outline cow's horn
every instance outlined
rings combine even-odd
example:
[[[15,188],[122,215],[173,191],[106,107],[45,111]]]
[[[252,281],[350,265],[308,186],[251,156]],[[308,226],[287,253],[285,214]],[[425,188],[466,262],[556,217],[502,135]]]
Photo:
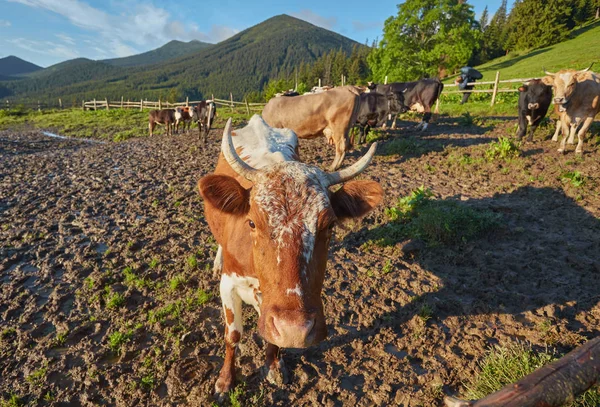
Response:
[[[546,75],[548,75],[552,76],[556,75],[556,73],[552,73],[548,71],[547,72],[543,66],[542,68],[543,70]]]
[[[579,72],[581,73],[589,71],[594,64],[594,62],[592,62],[588,68],[578,71]]]
[[[223,136],[222,145],[221,147],[223,155],[231,167],[236,173],[252,182],[256,175],[257,171],[242,160],[237,153],[233,144],[231,133],[232,120],[230,117],[226,124]]]
[[[329,186],[345,182],[355,177],[365,170],[371,161],[375,153],[377,146],[376,142],[371,145],[371,146],[367,153],[359,160],[355,163],[349,167],[333,173],[328,173],[327,176],[328,184]]]

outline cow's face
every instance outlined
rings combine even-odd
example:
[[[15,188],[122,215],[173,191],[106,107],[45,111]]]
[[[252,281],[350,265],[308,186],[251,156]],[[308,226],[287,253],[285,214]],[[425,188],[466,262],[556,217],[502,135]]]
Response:
[[[350,181],[334,193],[330,192],[331,176],[316,167],[293,161],[278,163],[260,170],[253,170],[252,177],[253,187],[249,190],[243,189],[235,179],[220,175],[210,175],[200,180],[199,187],[203,197],[232,216],[236,216],[242,226],[239,232],[248,234],[252,252],[253,269],[259,282],[260,296],[260,313],[258,328],[261,335],[267,341],[280,347],[303,348],[322,341],[327,334],[321,293],[324,279],[329,246],[334,227],[340,221],[363,216],[375,207],[382,199],[383,193],[380,185],[372,181]]]
[[[524,93],[526,96],[527,109],[532,110],[536,110],[540,108],[540,105],[549,105],[551,98],[551,89],[540,79],[533,79],[528,82],[519,88],[519,92]]]
[[[405,91],[397,92],[393,91],[390,93],[388,98],[390,111],[404,113],[410,109],[404,104],[404,95]]]
[[[557,105],[559,105],[559,110],[564,111],[577,87],[578,82],[583,79],[584,73],[588,70],[581,71],[569,70],[560,71],[554,74],[548,74],[546,77],[542,78],[543,83],[552,86],[554,91],[554,97],[553,102]]]

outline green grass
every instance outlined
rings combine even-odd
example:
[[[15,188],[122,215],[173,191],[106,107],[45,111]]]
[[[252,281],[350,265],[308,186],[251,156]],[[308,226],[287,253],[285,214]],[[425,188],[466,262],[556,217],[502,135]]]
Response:
[[[20,407],[24,405],[20,398],[16,395],[15,394],[11,394],[8,399],[4,399],[4,398],[0,399],[0,407]]]
[[[581,173],[582,172],[576,171],[565,171],[560,176],[561,180],[566,182],[570,182],[572,186],[577,188],[582,186],[585,184],[586,180],[586,176]]]
[[[32,126],[36,128],[49,130],[65,136],[99,139],[109,141],[123,141],[133,137],[143,137],[148,135],[148,110],[141,112],[137,110],[113,109],[109,111],[104,110],[92,111],[83,111],[79,109],[49,110],[40,112],[22,109],[12,110],[8,112],[0,111],[0,129],[5,129],[26,126]]]
[[[479,364],[479,371],[477,375],[469,380],[466,386],[466,399],[481,399],[511,383],[515,382],[539,368],[557,359],[556,355],[547,351],[535,352],[531,346],[520,343],[515,343],[504,346],[497,346],[491,349],[483,360]],[[600,393],[597,388],[589,390],[578,398],[575,402],[566,405],[566,407],[597,407],[600,403]]]
[[[104,295],[106,303],[106,307],[110,309],[116,309],[122,307],[125,303],[125,298],[123,294],[116,292],[112,292],[109,287],[106,287],[105,290],[105,295]]]
[[[130,331],[124,332],[116,331],[109,335],[109,348],[114,352],[120,354],[122,346],[126,343],[130,341],[133,336],[133,330],[128,330]]]
[[[477,210],[457,201],[432,199],[433,195],[430,190],[420,187],[407,196],[399,198],[396,205],[384,210],[391,222],[369,232],[369,239],[363,246],[367,250],[373,246],[389,246],[406,239],[419,239],[425,242],[429,247],[442,246],[451,246],[465,243],[483,235],[497,228],[500,223],[500,216],[490,211],[484,210]]]
[[[500,71],[500,79],[527,78],[544,76],[543,67],[552,72],[567,68],[584,69],[592,62],[597,61],[600,54],[600,41],[596,40],[600,37],[600,23],[597,22],[584,29],[572,39],[544,48],[527,52],[511,53],[504,57],[499,58],[476,67],[483,75],[482,81],[491,81],[495,79],[496,71]]]
[[[516,142],[508,138],[504,137],[500,137],[497,142],[492,142],[488,148],[485,153],[487,159],[491,161],[498,159],[509,161],[519,156],[521,152],[520,150],[521,146],[521,142]]]
[[[41,368],[37,370],[36,370],[26,377],[26,381],[30,384],[34,386],[40,386],[44,383],[46,376],[47,370],[47,366],[45,366]]]

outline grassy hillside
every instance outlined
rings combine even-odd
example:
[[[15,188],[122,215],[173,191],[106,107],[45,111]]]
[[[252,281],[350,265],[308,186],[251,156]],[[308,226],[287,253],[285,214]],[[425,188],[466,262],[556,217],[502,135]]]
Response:
[[[52,79],[41,80],[42,73],[36,75],[39,81],[25,80],[0,84],[9,89],[10,94],[1,96],[20,100],[29,99],[49,100],[60,97],[64,100],[98,98],[118,98],[122,96],[133,99],[148,98],[201,98],[214,93],[218,97],[228,97],[230,91],[238,99],[248,92],[260,90],[267,81],[282,72],[291,72],[302,62],[311,62],[321,55],[333,49],[341,49],[348,53],[359,44],[338,34],[286,15],[280,15],[267,20],[211,47],[192,54],[151,66],[122,68],[95,61],[79,62],[87,69],[84,75],[76,72],[69,73],[70,79],[63,78],[64,70],[54,69]]]
[[[211,44],[195,40],[187,42],[173,40],[159,48],[143,53],[127,57],[102,60],[101,62],[116,66],[124,67],[150,65],[174,59],[186,55],[194,53],[207,48],[214,44]]]
[[[43,69],[43,68],[32,63],[24,60],[20,58],[13,56],[9,56],[4,58],[0,58],[0,76],[8,76],[21,75],[36,71]]]
[[[570,40],[544,48],[520,54],[512,54],[499,58],[477,67],[484,76],[484,80],[494,80],[497,71],[501,71],[501,79],[540,77],[544,75],[542,67],[552,72],[566,68],[583,69],[593,62],[600,63],[600,21],[574,32]],[[600,66],[596,65],[593,69],[597,71],[600,70]]]

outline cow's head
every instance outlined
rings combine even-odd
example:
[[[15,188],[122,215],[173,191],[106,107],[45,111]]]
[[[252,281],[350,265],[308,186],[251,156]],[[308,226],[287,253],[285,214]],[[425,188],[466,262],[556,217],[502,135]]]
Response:
[[[576,88],[579,81],[583,80],[585,74],[592,66],[593,64],[586,69],[578,71],[570,69],[562,70],[556,73],[552,73],[544,70],[547,76],[541,79],[544,83],[553,87],[554,91],[554,103],[559,106],[560,111],[564,111],[568,105],[570,99]]]
[[[329,246],[334,227],[338,222],[364,216],[382,201],[383,193],[382,188],[377,182],[364,180],[349,181],[365,169],[373,157],[376,145],[372,146],[367,154],[349,168],[333,173],[325,173],[317,167],[294,161],[284,161],[259,169],[252,168],[239,157],[233,145],[231,135],[231,119],[229,119],[224,132],[222,151],[225,158],[235,172],[254,184],[250,189],[243,188],[234,178],[223,175],[207,175],[199,181],[200,194],[214,207],[221,211],[223,216],[237,217],[244,226],[238,233],[247,233],[250,237],[254,270],[259,281],[261,294],[258,327],[261,336],[271,343],[281,347],[303,348],[322,341],[327,335],[321,292],[324,279]],[[335,192],[329,191],[330,186],[346,183]]]
[[[406,106],[404,102],[404,93],[406,92],[406,88],[402,91],[393,91],[392,89],[388,95],[388,106],[390,112],[397,112],[404,113],[410,109]]]
[[[523,93],[526,97],[527,108],[533,111],[539,109],[540,105],[543,104],[548,105],[551,100],[551,88],[545,83],[540,79],[533,79],[526,82],[518,88],[519,92]]]

